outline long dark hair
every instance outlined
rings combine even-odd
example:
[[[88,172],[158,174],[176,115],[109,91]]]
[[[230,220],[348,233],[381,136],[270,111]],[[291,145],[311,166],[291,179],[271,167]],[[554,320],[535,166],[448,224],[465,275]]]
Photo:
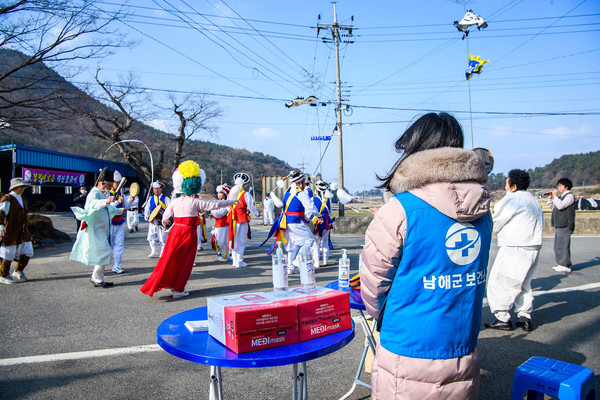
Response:
[[[395,143],[396,152],[403,154],[396,162],[387,175],[383,177],[377,176],[378,179],[383,182],[378,188],[390,190],[390,183],[396,169],[401,164],[403,160],[412,154],[425,150],[443,147],[450,147],[463,148],[464,142],[462,127],[455,117],[445,112],[438,113],[429,113],[422,116],[413,123]]]

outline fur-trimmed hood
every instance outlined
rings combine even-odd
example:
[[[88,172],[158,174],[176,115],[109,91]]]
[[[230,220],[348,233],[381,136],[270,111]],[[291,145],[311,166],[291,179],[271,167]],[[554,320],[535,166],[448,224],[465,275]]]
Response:
[[[445,147],[436,149],[427,150],[415,153],[403,160],[394,172],[390,185],[391,190],[394,194],[408,191],[425,185],[430,183],[445,182],[459,182],[474,181],[480,183],[486,183],[487,177],[482,160],[472,151],[456,148]]]
[[[446,147],[418,152],[411,155],[401,162],[394,172],[390,185],[393,194],[409,191],[451,218],[460,221],[470,221],[480,217],[489,211],[490,196],[485,184],[487,177],[482,160],[472,151],[458,148],[450,148]]]

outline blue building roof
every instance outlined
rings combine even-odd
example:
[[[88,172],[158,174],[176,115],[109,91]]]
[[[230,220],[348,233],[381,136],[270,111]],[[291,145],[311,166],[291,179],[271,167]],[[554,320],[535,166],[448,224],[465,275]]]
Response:
[[[82,172],[90,172],[97,173],[104,167],[118,171],[124,176],[135,177],[137,175],[136,171],[127,164],[111,161],[58,152],[42,149],[19,145],[12,144],[0,146],[0,151],[11,151],[14,149],[16,153],[16,158],[15,163],[21,165],[35,167],[41,167],[49,169],[55,169]]]

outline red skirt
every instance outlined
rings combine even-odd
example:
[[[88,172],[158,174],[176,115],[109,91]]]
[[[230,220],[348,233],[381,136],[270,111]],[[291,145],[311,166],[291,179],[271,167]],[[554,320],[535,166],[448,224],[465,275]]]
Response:
[[[199,223],[199,217],[189,217],[179,218],[175,217],[173,227],[169,233],[168,238],[160,258],[152,273],[144,285],[140,289],[145,295],[152,296],[156,292],[162,289],[172,289],[179,292],[183,292],[191,274],[197,250],[197,226]]]

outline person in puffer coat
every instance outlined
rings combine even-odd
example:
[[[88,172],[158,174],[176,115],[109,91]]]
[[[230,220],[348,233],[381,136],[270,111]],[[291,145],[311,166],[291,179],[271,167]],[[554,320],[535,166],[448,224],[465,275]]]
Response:
[[[380,185],[394,196],[379,209],[365,234],[365,247],[362,254],[361,291],[367,312],[377,320],[380,335],[372,370],[372,399],[478,399],[480,371],[476,346],[481,323],[482,306],[492,230],[492,219],[489,211],[490,197],[485,183],[487,178],[483,163],[473,151],[463,150],[463,135],[461,125],[448,113],[429,113],[416,120],[397,141],[395,147],[402,155]]]

